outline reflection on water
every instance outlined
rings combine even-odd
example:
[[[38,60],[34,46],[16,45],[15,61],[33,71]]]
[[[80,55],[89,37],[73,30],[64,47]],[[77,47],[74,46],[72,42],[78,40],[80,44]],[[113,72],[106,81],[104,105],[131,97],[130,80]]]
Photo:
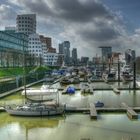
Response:
[[[14,117],[10,116],[6,113],[1,113],[0,116],[0,139],[9,140],[41,140],[48,140],[46,139],[53,140],[79,140],[83,139],[98,140],[105,140],[103,139],[112,140],[122,140],[122,137],[126,137],[126,138],[130,137],[134,140],[139,140],[140,134],[140,121],[132,121],[127,118],[126,114],[100,114],[98,120],[96,121],[91,121],[89,115],[77,114],[72,114],[66,115],[66,117],[60,116],[62,117],[44,118],[26,118]]]
[[[129,106],[140,106],[140,92],[139,90],[135,91],[131,90],[121,90],[121,94],[120,95],[116,94],[111,90],[96,90],[93,95],[81,95],[81,93],[80,91],[76,91],[76,94],[72,95],[61,95],[61,90],[59,93],[59,101],[66,104],[71,106],[84,107],[88,107],[89,105],[89,103],[94,103],[98,101],[99,100],[105,103],[105,107],[118,107],[120,106],[122,102],[126,102]],[[0,100],[0,104],[20,104],[24,102],[25,102],[24,97],[20,95],[22,94],[20,93],[21,92],[17,93]],[[109,83],[109,84],[101,82],[97,82],[99,83],[92,83],[93,85],[93,87],[102,87],[111,86],[116,84],[118,83]],[[44,99],[44,101],[47,97],[43,96],[45,97],[40,96],[40,97],[35,96],[31,98],[40,99]],[[55,84],[52,86],[59,88],[60,86],[60,84],[58,83],[56,84]],[[126,85],[124,86],[128,86],[128,84],[126,84],[120,83],[121,86]],[[80,85],[75,85],[78,86]],[[132,84],[131,82],[130,84]]]
[[[23,117],[16,117],[10,116],[6,113],[0,112],[0,140],[4,139],[5,140],[44,140],[82,140],[86,139],[91,140],[105,140],[103,139],[112,140],[122,140],[122,137],[127,138],[131,137],[134,140],[139,140],[140,134],[140,118],[136,121],[132,121],[127,118],[126,114],[115,114],[117,113],[112,114],[106,113],[108,114],[99,114],[97,121],[91,121],[89,115],[83,114],[66,114],[66,117],[62,116],[53,117],[42,117],[44,118],[38,117],[33,118]],[[94,91],[94,95],[81,95],[80,91],[76,91],[76,94],[72,95],[61,95],[60,91],[59,96],[60,102],[65,103],[68,105],[80,107],[88,107],[89,103],[93,103],[99,100],[105,103],[105,107],[119,107],[122,102],[126,102],[130,106],[140,106],[140,91],[136,91],[128,90],[127,91],[123,90],[120,95],[115,94],[112,90],[101,90],[99,91]],[[0,104],[19,104],[24,102],[24,98],[22,97],[20,92],[0,100]],[[94,87],[95,86],[111,86],[115,84],[113,83],[109,84],[109,85],[101,83],[95,83]],[[55,84],[54,87],[59,87],[59,84]],[[119,83],[121,87],[124,83]],[[129,85],[124,85],[127,86]]]

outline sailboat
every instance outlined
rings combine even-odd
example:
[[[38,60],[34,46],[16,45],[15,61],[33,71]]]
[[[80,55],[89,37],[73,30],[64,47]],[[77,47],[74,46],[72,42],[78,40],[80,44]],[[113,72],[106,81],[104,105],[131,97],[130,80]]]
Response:
[[[59,91],[58,93],[57,100],[56,102],[44,103],[44,102],[40,100],[41,101],[35,101],[27,97],[26,85],[25,72],[25,62],[24,64],[24,91],[26,102],[24,104],[20,105],[10,105],[5,107],[6,112],[10,114],[10,115],[23,116],[32,116],[30,117],[37,116],[44,116],[59,115],[64,113],[65,106],[64,105],[60,105],[59,102]],[[24,63],[25,61],[25,53],[24,55]]]

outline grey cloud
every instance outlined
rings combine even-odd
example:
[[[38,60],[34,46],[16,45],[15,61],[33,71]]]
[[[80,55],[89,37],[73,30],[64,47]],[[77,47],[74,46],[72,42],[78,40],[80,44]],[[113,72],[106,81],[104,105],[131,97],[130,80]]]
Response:
[[[16,13],[9,5],[1,4],[0,7],[0,16],[1,20],[8,20],[14,18],[15,18]]]
[[[57,15],[62,18],[72,21],[76,21],[85,22],[89,21],[93,18],[97,17],[101,17],[106,16],[108,18],[112,17],[111,16],[108,12],[106,8],[101,3],[97,2],[96,2],[93,0],[87,0],[87,2],[85,3],[81,3],[80,1],[76,0],[52,0],[52,1],[54,5],[54,7],[57,11]]]
[[[71,40],[76,37],[76,41],[72,44],[76,45],[72,47],[77,47],[85,49],[85,47],[96,50],[94,49],[99,45],[112,43],[114,45],[116,40],[122,34],[119,28],[123,26],[120,24],[119,17],[116,15],[110,10],[102,3],[96,0],[84,0],[84,2],[80,0],[39,0],[41,1],[35,0],[14,0],[12,1],[16,1],[18,6],[22,8],[22,10],[25,9],[25,11],[37,13],[38,15],[37,19],[38,19],[39,32],[43,32],[44,34],[45,30],[47,33],[51,32],[52,37],[59,38],[63,37],[65,39],[67,34],[67,40]],[[65,36],[58,36],[62,33]],[[44,20],[39,20],[41,18]],[[90,27],[87,26],[90,25]],[[57,26],[57,28],[54,27]]]
[[[10,5],[2,4],[0,6],[0,18],[1,20],[0,25],[0,29],[4,29],[5,26],[11,26],[9,25],[13,26],[15,23],[16,13],[12,8]]]
[[[94,30],[90,29],[92,30],[82,30],[80,33],[84,40],[88,40],[99,41],[108,41],[116,38],[119,34],[120,33],[118,33],[114,30],[110,28],[99,28],[101,29]]]
[[[22,5],[24,5],[24,7],[29,9],[32,12],[34,12],[46,17],[48,16],[52,16],[52,17],[60,19],[61,18],[62,20],[66,20],[74,22],[88,22],[92,19],[98,17],[105,17],[109,19],[113,19],[113,16],[102,3],[98,2],[94,0],[88,0],[85,2],[84,3],[79,1],[80,0],[51,0],[50,2],[53,6],[53,8],[50,8],[49,4],[47,1],[43,0],[37,1],[39,0],[26,0],[22,1],[20,0],[16,0]]]
[[[53,13],[47,4],[44,0],[38,0],[40,1],[36,0],[37,1],[31,0],[24,0],[23,2],[22,0],[22,5],[23,3],[24,7],[28,8],[29,11],[36,13],[40,15],[47,16],[45,15],[49,16],[47,15],[52,15]]]

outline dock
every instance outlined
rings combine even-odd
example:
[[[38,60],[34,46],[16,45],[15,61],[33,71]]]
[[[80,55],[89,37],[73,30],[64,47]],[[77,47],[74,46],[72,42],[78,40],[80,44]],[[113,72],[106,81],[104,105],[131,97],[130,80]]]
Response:
[[[122,103],[122,106],[126,108],[127,114],[127,116],[131,119],[138,119],[138,114],[130,107],[125,103]]]
[[[90,105],[90,118],[93,119],[97,119],[97,112],[94,104],[92,102]]]
[[[5,92],[0,94],[0,98],[2,98],[6,96],[10,95],[16,92],[20,91],[24,89],[24,86],[18,88]],[[26,88],[30,87],[34,85],[45,81],[45,79],[41,79],[41,80],[31,83],[27,85],[26,84]]]

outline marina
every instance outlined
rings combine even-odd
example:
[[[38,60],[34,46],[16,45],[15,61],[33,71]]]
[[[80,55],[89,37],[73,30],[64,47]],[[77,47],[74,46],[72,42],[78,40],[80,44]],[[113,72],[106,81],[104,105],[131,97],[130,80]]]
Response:
[[[76,140],[77,139],[87,138],[92,140],[95,136],[97,140],[102,140],[104,136],[104,132],[109,137],[113,138],[115,140],[125,138],[124,136],[129,137],[131,131],[131,137],[138,140],[139,136],[138,132],[132,130],[136,125],[133,124],[132,127],[127,130],[122,130],[122,125],[118,126],[116,125],[123,120],[123,124],[126,123],[126,126],[134,121],[137,121],[137,125],[139,124],[139,120],[140,104],[139,102],[140,92],[138,87],[134,92],[132,85],[132,82],[125,84],[122,82],[120,82],[119,88],[116,88],[121,91],[119,94],[115,93],[113,89],[114,87],[118,87],[118,82],[95,82],[85,83],[85,82],[78,84],[62,85],[58,82],[62,79],[56,79],[50,87],[47,84],[48,82],[44,84],[44,81],[41,83],[33,85],[27,89],[28,98],[29,96],[34,100],[38,99],[42,100],[48,100],[44,95],[48,93],[43,92],[43,90],[51,94],[52,91],[48,88],[57,89],[60,103],[65,105],[63,113],[56,116],[56,113],[52,116],[45,115],[40,111],[37,118],[33,118],[33,114],[29,113],[30,115],[20,117],[16,116],[10,116],[5,110],[5,106],[15,104],[19,106],[26,101],[21,93],[23,89],[17,92],[13,92],[10,96],[6,96],[0,100],[0,118],[6,115],[9,120],[6,124],[10,126],[16,122],[20,125],[24,125],[26,127],[20,131],[26,131],[26,135],[21,136],[20,133],[16,135],[30,140],[30,136],[37,137],[35,133],[30,135],[32,128],[36,132],[37,130],[36,125],[39,127],[37,128],[46,132],[46,129],[50,131],[50,135],[42,135],[40,140],[44,140],[47,138],[51,138],[52,133],[59,132],[59,133],[57,138],[53,137],[54,140],[57,140],[65,138],[64,133],[68,133],[63,129],[71,129],[69,128],[77,129],[78,132],[69,132],[75,134],[71,137],[66,139],[72,139]],[[94,90],[93,94],[88,94],[88,90],[86,94],[82,94],[83,84],[88,84]],[[99,100],[105,106],[99,107],[94,107]],[[89,131],[85,133],[79,131],[78,126],[82,126],[82,129]],[[9,136],[1,132],[0,135],[7,139]],[[23,122],[30,121],[32,126],[29,126]],[[66,93],[68,89],[70,93],[64,94],[62,93],[65,89]],[[74,95],[72,89],[73,88],[68,88],[72,86],[75,90]],[[125,102],[125,106],[121,106],[123,102]],[[135,113],[137,114],[137,118],[134,117]],[[11,137],[15,137],[11,133],[10,134]],[[111,123],[107,123],[108,119]],[[61,133],[58,131],[63,131],[63,134]],[[43,133],[40,130],[40,135]],[[31,106],[30,112],[33,108]],[[24,115],[28,113],[24,112]],[[36,90],[36,92],[32,91]],[[42,98],[41,93],[43,96]],[[41,120],[40,119],[43,116]]]
[[[92,74],[84,68],[84,71],[81,77],[78,71],[76,75],[72,71],[64,75],[59,76],[55,74],[50,76],[51,78],[45,76],[45,78],[41,80],[35,82],[29,85],[25,85],[19,89],[20,88],[11,91],[11,95],[6,96],[8,93],[2,93],[4,97],[0,101],[0,114],[6,114],[10,117],[16,117],[27,118],[31,117],[34,121],[34,118],[54,119],[60,118],[65,121],[63,123],[60,119],[61,125],[66,123],[65,120],[74,116],[74,122],[76,116],[78,116],[80,120],[84,117],[86,118],[86,125],[95,122],[100,124],[100,127],[104,125],[99,123],[105,120],[101,117],[105,115],[108,116],[113,115],[113,119],[117,117],[117,114],[127,117],[128,121],[132,122],[135,121],[139,122],[140,103],[139,101],[140,91],[138,86],[133,87],[136,81],[128,79],[126,83],[120,80],[115,79],[113,74],[113,78],[109,76],[105,76],[106,81],[101,77],[91,80]],[[93,139],[93,134],[85,133],[87,138]],[[104,133],[108,129],[111,131],[114,129],[104,128],[103,129]],[[104,136],[97,136],[95,137],[102,140]],[[132,134],[131,133],[131,137],[138,137]],[[99,126],[99,128],[100,134],[102,130]],[[124,137],[124,132],[119,130],[123,135]],[[114,130],[114,133],[118,133],[118,131]],[[121,138],[123,136],[116,134]],[[77,119],[74,123],[78,123]],[[126,134],[129,138],[129,133]],[[72,126],[73,122],[70,122]],[[113,135],[108,137],[114,137]],[[80,136],[81,140],[83,137]],[[46,130],[47,123],[45,128]],[[129,131],[132,133],[132,130]],[[109,133],[106,135],[110,135]],[[89,130],[89,128],[86,129]]]

